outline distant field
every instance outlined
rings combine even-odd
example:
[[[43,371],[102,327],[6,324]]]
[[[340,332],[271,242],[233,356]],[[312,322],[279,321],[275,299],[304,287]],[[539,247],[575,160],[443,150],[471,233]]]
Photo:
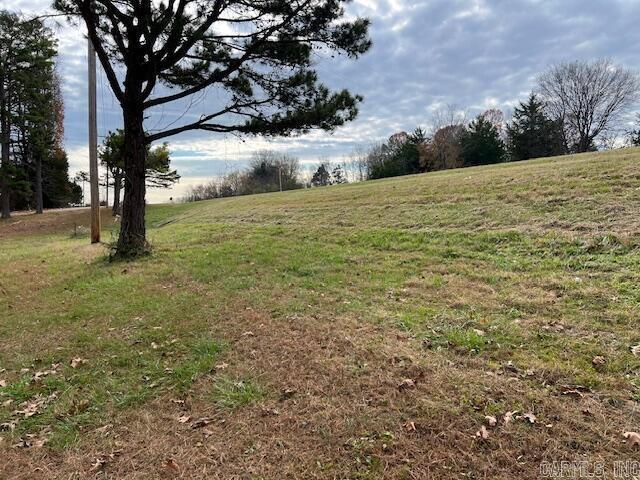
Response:
[[[633,354],[632,347],[640,344],[640,149],[609,152],[465,169],[310,190],[215,200],[196,204],[149,207],[148,223],[155,254],[134,263],[106,263],[104,246],[90,246],[86,235],[72,235],[75,225],[87,222],[88,210],[19,216],[0,226],[0,478],[200,478],[215,479],[541,478],[541,462],[602,462],[611,476],[616,461],[637,460],[639,448],[623,438],[623,433],[640,431],[640,348]],[[115,239],[114,226],[105,218],[104,240]]]

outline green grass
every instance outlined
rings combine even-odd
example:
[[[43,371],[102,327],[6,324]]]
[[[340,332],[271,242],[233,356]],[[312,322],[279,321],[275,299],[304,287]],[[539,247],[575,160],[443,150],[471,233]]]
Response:
[[[51,428],[53,446],[66,446],[78,440],[89,427],[101,425],[107,418],[159,396],[187,394],[194,381],[209,373],[225,348],[225,333],[216,331],[219,315],[247,306],[275,318],[323,314],[350,317],[406,332],[446,359],[478,358],[493,366],[510,361],[519,368],[550,372],[568,384],[577,383],[596,388],[612,397],[626,397],[640,386],[640,362],[628,349],[640,342],[637,320],[640,308],[640,153],[636,149],[611,152],[459,170],[318,189],[218,200],[186,205],[149,207],[148,223],[154,254],[135,262],[108,264],[104,252],[88,246],[86,238],[71,238],[67,232],[50,232],[31,236],[0,239],[0,367],[9,385],[0,389],[0,401],[11,400],[11,406],[0,406],[0,423],[16,421],[15,436]],[[214,382],[212,400],[219,408],[234,409],[263,399],[266,391],[250,381],[221,377]],[[12,413],[17,404],[54,393],[58,395],[31,418],[18,420]],[[57,373],[37,383],[29,381],[34,372],[60,362]],[[600,369],[591,364],[597,354],[608,360]],[[78,356],[88,361],[74,370],[69,362]]]
[[[214,385],[212,396],[214,403],[220,407],[227,409],[236,409],[259,401],[265,398],[265,393],[263,389],[250,380],[235,380],[229,377],[224,376],[217,379]]]

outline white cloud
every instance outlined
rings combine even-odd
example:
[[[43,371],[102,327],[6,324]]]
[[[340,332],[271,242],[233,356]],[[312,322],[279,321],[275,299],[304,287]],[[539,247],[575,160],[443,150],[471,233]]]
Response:
[[[373,50],[356,62],[346,59],[318,59],[320,78],[333,88],[347,88],[365,96],[358,119],[332,134],[317,131],[297,138],[276,139],[250,138],[242,140],[235,137],[194,132],[169,139],[175,158],[174,164],[184,178],[174,192],[153,191],[148,194],[152,202],[178,196],[190,185],[246,163],[254,150],[270,148],[298,155],[304,162],[312,162],[323,156],[338,158],[348,155],[354,146],[383,139],[399,130],[409,131],[420,125],[427,126],[432,112],[439,106],[453,103],[473,116],[489,106],[509,110],[534,87],[535,77],[551,63],[571,59],[589,59],[606,56],[629,66],[640,65],[640,32],[636,24],[640,14],[640,2],[625,0],[564,0],[560,2],[549,0],[356,0],[346,6],[350,16],[366,16],[372,19]],[[66,136],[72,171],[86,169],[86,41],[81,28],[65,26],[55,30],[60,37],[60,66],[67,109]],[[99,74],[99,134],[119,127],[120,115],[102,74]],[[187,104],[169,106],[153,113],[147,128],[167,125],[185,112]],[[50,0],[4,0],[3,8],[39,13],[49,9]],[[183,119],[198,117],[219,95],[213,94],[196,101]]]

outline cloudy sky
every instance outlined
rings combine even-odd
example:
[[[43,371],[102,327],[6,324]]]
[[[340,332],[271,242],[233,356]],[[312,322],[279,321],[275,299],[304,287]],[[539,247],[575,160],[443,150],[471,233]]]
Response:
[[[372,21],[373,49],[359,60],[318,58],[318,69],[324,82],[335,88],[347,88],[366,97],[358,119],[332,134],[316,132],[301,137],[278,140],[245,139],[202,132],[194,132],[169,139],[175,165],[182,177],[180,184],[170,191],[153,190],[148,193],[150,201],[157,202],[180,196],[191,186],[246,164],[254,150],[267,148],[280,150],[298,156],[308,166],[322,158],[339,161],[357,147],[385,138],[400,130],[410,131],[421,125],[428,129],[433,112],[447,104],[455,104],[472,115],[493,107],[501,108],[508,114],[514,105],[531,91],[537,75],[553,62],[606,57],[634,69],[640,69],[640,0],[354,0],[348,7],[349,14],[367,17]],[[86,81],[86,43],[82,30],[61,25],[55,27],[60,43],[59,69],[63,77],[66,106],[66,146],[71,160],[71,171],[88,170]],[[100,136],[120,126],[120,115],[103,73],[98,71],[98,130]],[[50,0],[3,0],[1,7],[29,14],[49,11]],[[172,122],[185,113],[185,104],[167,108],[149,120],[148,128],[157,128]],[[206,106],[206,97],[185,114],[196,118]]]

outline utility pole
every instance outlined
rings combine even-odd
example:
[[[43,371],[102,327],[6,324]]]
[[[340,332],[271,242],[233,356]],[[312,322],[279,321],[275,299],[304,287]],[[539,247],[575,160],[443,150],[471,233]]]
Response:
[[[90,38],[88,38],[88,90],[89,120],[88,124],[89,130],[89,150],[90,172],[91,210],[91,244],[99,243],[101,234],[100,215],[99,186],[99,175],[97,157],[97,116],[96,112],[97,106],[96,83],[96,54]]]
[[[282,191],[282,165],[279,165],[278,171],[279,175],[279,189],[281,193]]]

